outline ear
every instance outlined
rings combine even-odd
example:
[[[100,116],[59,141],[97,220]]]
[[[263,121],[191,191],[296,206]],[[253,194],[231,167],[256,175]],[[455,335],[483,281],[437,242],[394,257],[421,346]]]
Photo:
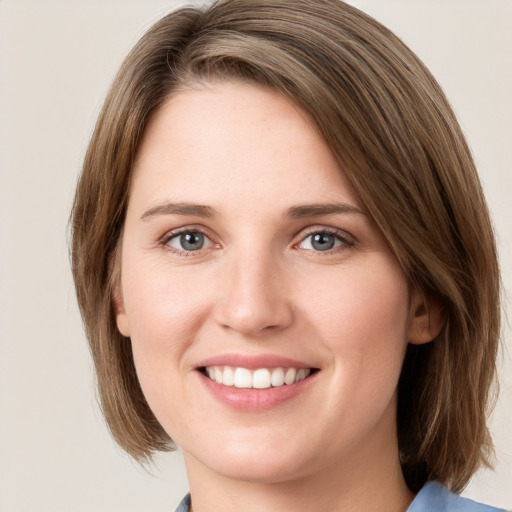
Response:
[[[124,303],[124,300],[120,283],[120,280],[118,279],[112,290],[112,302],[114,310],[116,321],[117,327],[122,336],[126,337],[130,337],[130,327],[129,322]]]
[[[119,243],[114,252],[109,259],[109,272],[112,285],[112,293],[111,298],[118,330],[125,337],[130,337],[130,328],[123,297],[121,282],[121,276],[119,256]]]
[[[424,344],[430,342],[438,336],[444,324],[444,313],[442,305],[440,301],[432,297],[428,297],[420,292],[414,292],[412,297],[409,324],[408,337],[408,341],[413,344]]]

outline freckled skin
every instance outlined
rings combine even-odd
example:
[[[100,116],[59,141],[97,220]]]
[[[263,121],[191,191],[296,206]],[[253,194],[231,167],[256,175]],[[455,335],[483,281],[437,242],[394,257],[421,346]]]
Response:
[[[405,277],[377,229],[364,214],[350,213],[293,219],[282,215],[295,205],[343,203],[364,209],[333,155],[304,113],[277,93],[256,86],[224,83],[181,91],[170,98],[148,125],[137,159],[122,244],[121,303],[116,314],[119,330],[131,339],[136,367],[147,401],[164,428],[183,449],[193,491],[200,475],[202,482],[256,482],[260,485],[282,483],[290,486],[337,477],[336,491],[351,487],[364,490],[363,481],[380,479],[391,491],[409,497],[400,474],[395,433],[396,387],[410,331],[418,328]],[[321,370],[304,392],[269,411],[254,413],[233,410],[212,399],[202,384],[197,369],[198,361],[227,352],[246,354],[271,353],[303,361]],[[210,217],[175,214],[155,215],[141,221],[145,211],[163,202],[205,204],[218,212]],[[316,251],[307,237],[326,228],[350,235],[331,252]],[[204,232],[206,244],[198,251],[180,252],[180,239],[168,237],[181,228]]]

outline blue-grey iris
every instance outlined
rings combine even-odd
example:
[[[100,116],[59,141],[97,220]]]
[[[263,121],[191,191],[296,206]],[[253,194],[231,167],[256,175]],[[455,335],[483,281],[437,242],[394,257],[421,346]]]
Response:
[[[205,237],[202,233],[194,232],[189,233],[185,233],[180,236],[180,243],[184,250],[190,251],[194,251],[203,248],[205,241]]]
[[[324,251],[329,250],[333,248],[335,243],[335,236],[325,233],[318,233],[313,235],[311,243],[312,247],[316,250],[320,251]]]

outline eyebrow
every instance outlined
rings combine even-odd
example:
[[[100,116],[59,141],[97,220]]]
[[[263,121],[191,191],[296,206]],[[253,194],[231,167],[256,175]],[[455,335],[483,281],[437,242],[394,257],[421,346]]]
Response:
[[[288,218],[298,219],[306,217],[315,217],[327,215],[352,213],[355,214],[366,215],[365,212],[356,206],[344,203],[330,203],[326,204],[315,204],[295,206],[291,207],[284,213],[284,217],[290,217]]]
[[[357,207],[346,203],[330,203],[328,204],[314,204],[294,206],[287,209],[283,216],[285,218],[298,219],[308,217],[317,217],[327,215],[352,213],[365,215],[364,211]],[[173,215],[193,216],[207,218],[211,218],[218,214],[216,210],[209,206],[185,202],[175,203],[166,202],[159,205],[155,206],[144,212],[140,219],[144,220],[159,215]]]
[[[159,215],[169,215],[171,214],[188,216],[207,217],[207,218],[215,216],[217,212],[213,207],[190,203],[172,203],[166,202],[151,208],[142,214],[141,219],[144,220]]]

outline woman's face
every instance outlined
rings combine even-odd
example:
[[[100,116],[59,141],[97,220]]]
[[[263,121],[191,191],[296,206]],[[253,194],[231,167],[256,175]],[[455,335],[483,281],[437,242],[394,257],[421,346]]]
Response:
[[[121,277],[116,308],[119,331],[131,339],[136,369],[147,401],[162,426],[183,449],[187,463],[224,476],[267,482],[287,481],[340,464],[361,465],[383,454],[397,452],[395,434],[395,393],[408,337],[415,321],[405,277],[326,144],[302,111],[274,91],[247,84],[218,83],[175,93],[150,121],[137,156],[122,245]]]

